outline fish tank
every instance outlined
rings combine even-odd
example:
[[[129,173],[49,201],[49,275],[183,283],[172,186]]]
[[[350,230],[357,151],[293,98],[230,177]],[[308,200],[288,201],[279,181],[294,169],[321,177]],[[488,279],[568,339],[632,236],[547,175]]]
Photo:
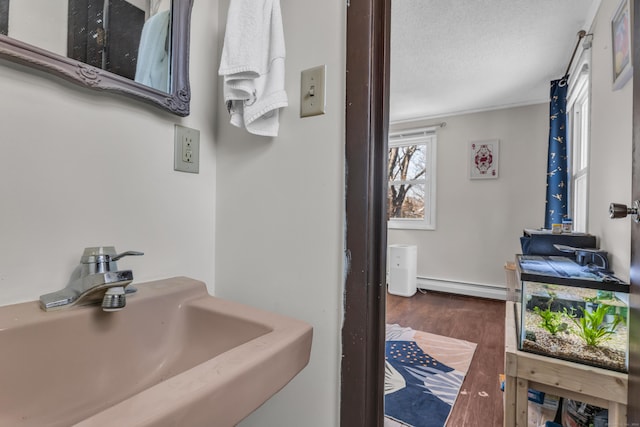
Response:
[[[629,285],[608,272],[579,265],[573,258],[560,256],[517,255],[517,263],[522,285],[520,311],[517,315],[518,348],[523,351],[620,372],[628,372],[628,317]]]

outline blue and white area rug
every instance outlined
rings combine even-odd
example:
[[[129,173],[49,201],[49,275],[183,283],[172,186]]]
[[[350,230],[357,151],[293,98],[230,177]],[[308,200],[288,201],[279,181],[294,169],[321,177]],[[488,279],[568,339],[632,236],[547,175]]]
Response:
[[[386,330],[385,414],[385,427],[409,426],[414,427],[441,427],[445,426],[475,352],[476,344],[466,341],[437,335],[402,327],[396,324],[387,324]]]

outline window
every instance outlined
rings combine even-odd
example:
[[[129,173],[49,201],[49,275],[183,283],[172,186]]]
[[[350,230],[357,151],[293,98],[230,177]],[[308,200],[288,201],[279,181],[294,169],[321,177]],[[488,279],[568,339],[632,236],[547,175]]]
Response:
[[[590,116],[589,112],[590,90],[589,84],[590,76],[589,67],[586,59],[581,59],[575,77],[569,80],[569,93],[567,105],[568,133],[569,138],[568,153],[569,176],[570,180],[569,185],[570,215],[573,220],[573,230],[580,232],[586,232],[588,223],[588,193],[589,171],[589,132]]]
[[[435,229],[435,175],[436,135],[432,128],[405,131],[391,134],[389,140],[388,175],[388,228],[411,229]]]

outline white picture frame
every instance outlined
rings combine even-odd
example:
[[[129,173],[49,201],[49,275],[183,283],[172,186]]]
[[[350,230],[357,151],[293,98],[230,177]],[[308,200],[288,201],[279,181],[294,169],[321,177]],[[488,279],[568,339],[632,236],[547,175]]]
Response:
[[[499,139],[471,141],[468,144],[468,175],[470,180],[487,179],[497,179],[499,176]]]

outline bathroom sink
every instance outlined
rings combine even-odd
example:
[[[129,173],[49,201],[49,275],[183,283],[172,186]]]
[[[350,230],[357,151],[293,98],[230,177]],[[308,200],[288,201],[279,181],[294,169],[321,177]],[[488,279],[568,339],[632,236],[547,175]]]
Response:
[[[289,382],[309,361],[313,328],[301,321],[210,296],[203,282],[181,277],[135,285],[139,291],[128,297],[126,309],[108,314],[96,306],[82,306],[54,312],[43,312],[36,301],[0,307],[0,426],[35,426],[65,427],[144,426],[217,427],[234,426]]]

